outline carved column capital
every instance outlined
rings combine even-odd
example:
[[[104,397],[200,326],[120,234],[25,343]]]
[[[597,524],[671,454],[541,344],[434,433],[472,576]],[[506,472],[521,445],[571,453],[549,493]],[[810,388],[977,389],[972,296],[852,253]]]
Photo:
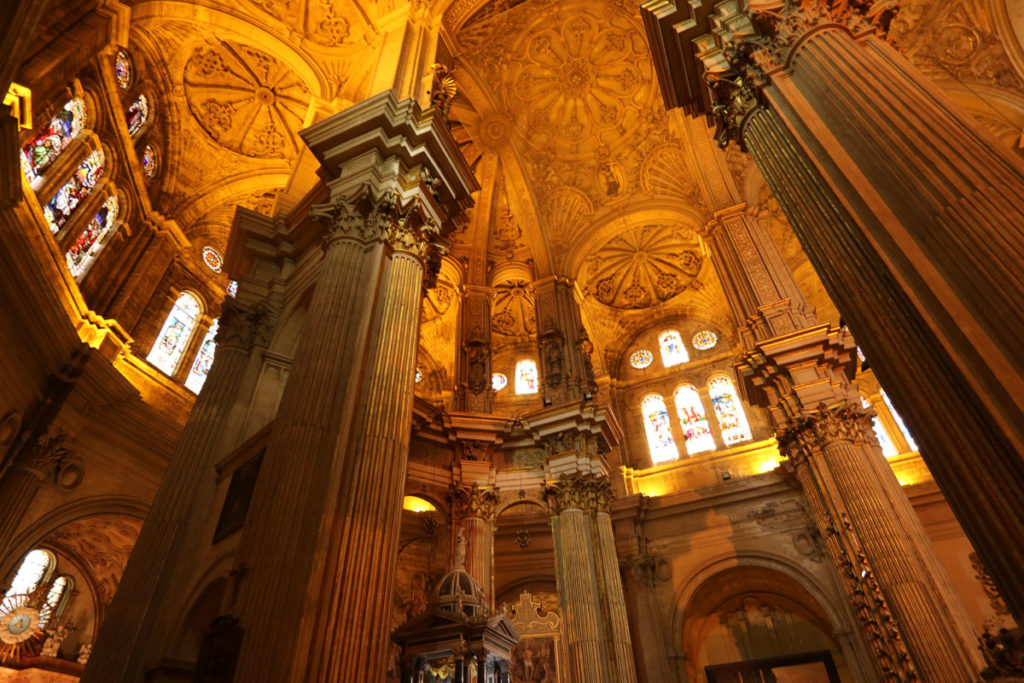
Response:
[[[54,434],[44,434],[24,444],[14,460],[16,465],[33,473],[41,480],[51,477],[65,460],[69,452],[64,446],[67,436],[62,431]]]
[[[847,441],[857,444],[866,442],[874,444],[876,439],[869,414],[860,406],[851,406],[829,409],[820,404],[817,413],[806,417],[790,420],[777,434],[780,452],[797,465],[801,464],[814,457],[830,444],[840,441]]]
[[[471,487],[457,486],[452,488],[452,503],[453,513],[456,519],[478,518],[492,523],[496,515],[498,500],[498,490],[491,488],[483,488],[474,483]]]
[[[245,350],[255,345],[268,347],[271,341],[273,313],[270,306],[265,300],[248,307],[243,306],[235,298],[227,298],[222,305],[222,309],[218,324],[216,342],[219,348],[237,348]]]
[[[549,508],[553,514],[557,514],[565,510],[578,509],[590,512],[609,512],[609,507],[614,495],[610,482],[606,478],[597,476],[580,474],[568,475],[563,474],[558,481],[546,488],[545,493]]]
[[[648,554],[630,556],[621,564],[625,575],[631,584],[640,588],[649,590],[654,588],[656,581],[656,568],[657,564],[655,559]]]

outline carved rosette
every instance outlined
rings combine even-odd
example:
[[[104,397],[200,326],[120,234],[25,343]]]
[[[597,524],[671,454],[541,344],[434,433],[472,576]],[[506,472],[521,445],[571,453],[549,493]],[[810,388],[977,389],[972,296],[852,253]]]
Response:
[[[876,437],[872,427],[871,418],[865,410],[859,406],[828,409],[823,405],[819,405],[819,412],[809,417],[790,420],[777,434],[779,448],[782,455],[797,465],[817,456],[828,445],[841,441],[848,441],[855,444],[862,443],[877,444]]]
[[[498,491],[492,488],[482,488],[475,484],[470,487],[452,487],[452,507],[455,518],[459,520],[474,518],[482,519],[492,523],[495,519],[498,501]]]
[[[607,478],[590,475],[562,475],[557,482],[547,487],[545,493],[549,508],[553,514],[558,514],[566,510],[577,509],[589,512],[609,512],[609,507],[614,495],[610,482]]]
[[[420,260],[425,268],[425,286],[431,287],[435,284],[442,257],[447,253],[447,244],[437,223],[427,212],[418,197],[404,202],[397,193],[391,192],[376,196],[366,187],[354,196],[342,196],[329,203],[311,207],[309,216],[328,227],[325,245],[327,249],[341,243],[354,241],[362,244],[385,242],[394,252],[408,254]]]

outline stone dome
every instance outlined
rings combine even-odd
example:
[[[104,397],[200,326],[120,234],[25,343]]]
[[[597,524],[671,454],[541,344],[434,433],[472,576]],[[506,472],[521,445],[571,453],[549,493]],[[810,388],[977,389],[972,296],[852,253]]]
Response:
[[[479,583],[462,567],[458,567],[442,578],[438,585],[435,598],[438,607],[444,611],[459,613],[472,617],[486,615],[488,611],[486,597]]]

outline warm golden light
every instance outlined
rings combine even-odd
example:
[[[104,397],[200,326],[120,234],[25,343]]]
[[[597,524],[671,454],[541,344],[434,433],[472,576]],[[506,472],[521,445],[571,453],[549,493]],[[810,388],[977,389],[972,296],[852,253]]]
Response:
[[[405,496],[403,499],[403,509],[409,511],[418,513],[421,512],[432,512],[436,511],[436,507],[428,501],[422,498],[415,496]]]

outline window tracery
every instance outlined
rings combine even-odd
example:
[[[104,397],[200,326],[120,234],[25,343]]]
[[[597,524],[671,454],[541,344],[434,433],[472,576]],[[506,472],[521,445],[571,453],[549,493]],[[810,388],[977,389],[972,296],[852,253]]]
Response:
[[[668,411],[663,397],[657,394],[649,394],[642,400],[641,407],[651,460],[656,464],[672,460],[678,459],[679,455],[674,439],[671,433],[671,426]]]
[[[708,330],[703,330],[696,333],[693,337],[691,342],[694,348],[701,351],[713,349],[718,344],[718,337],[715,332]]]
[[[151,178],[155,176],[158,166],[156,151],[152,146],[147,144],[144,149],[141,158],[141,163],[145,176]]]
[[[167,375],[173,375],[187,347],[201,309],[199,301],[192,294],[185,292],[180,295],[169,314],[148,356],[147,360]]]
[[[530,359],[523,359],[517,363],[515,371],[515,388],[516,394],[528,394],[537,393],[538,389],[538,372],[536,362]]]
[[[676,389],[674,396],[677,412],[685,439],[686,452],[691,455],[716,449],[716,445],[697,389],[691,385],[682,385]]]
[[[44,582],[55,566],[55,559],[51,552],[41,549],[33,549],[25,555],[4,597],[8,598],[15,595],[24,594],[29,594],[36,590],[40,584]]]
[[[55,161],[66,148],[82,131],[86,124],[86,111],[84,98],[74,98],[66,103],[44,128],[38,131],[32,139],[23,146],[20,161],[24,174],[30,182],[38,178],[42,171]]]
[[[674,330],[668,330],[661,333],[658,338],[663,364],[666,367],[671,367],[689,361],[688,354],[684,346],[679,332]]]
[[[732,445],[751,439],[751,433],[742,407],[737,396],[731,379],[724,375],[716,375],[709,380],[708,385],[709,394],[725,445]]]
[[[59,189],[55,195],[43,208],[43,212],[52,233],[56,235],[65,224],[72,213],[81,202],[92,190],[105,172],[105,156],[102,150],[97,150],[84,160],[72,175],[70,179]]]
[[[219,319],[214,319],[198,351],[185,382],[185,387],[197,394],[201,391],[213,362],[216,348],[215,340],[218,329]]]
[[[211,246],[205,246],[202,250],[202,258],[206,266],[216,273],[220,273],[222,271],[223,259],[219,252]]]
[[[118,216],[119,210],[119,201],[116,195],[108,197],[103,206],[82,232],[66,253],[66,259],[69,270],[73,276],[77,278],[83,275],[91,263],[95,260],[103,246],[103,239],[114,224]]]

